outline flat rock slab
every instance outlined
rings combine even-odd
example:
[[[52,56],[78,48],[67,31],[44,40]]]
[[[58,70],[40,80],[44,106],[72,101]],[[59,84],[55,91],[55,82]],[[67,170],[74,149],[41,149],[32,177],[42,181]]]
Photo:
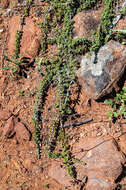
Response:
[[[30,17],[25,19],[25,24],[23,28],[23,33],[21,43],[21,50],[20,48],[21,53],[25,56],[31,57],[35,57],[38,53],[39,48],[40,46],[40,42],[39,40],[41,35],[41,31],[39,27],[36,25],[35,24],[31,18]]]
[[[84,182],[85,177],[87,177],[87,182],[86,187],[85,185],[86,190],[114,190],[116,186],[115,181],[120,175],[122,173],[123,169],[122,165],[125,163],[126,159],[124,155],[120,150],[119,152],[116,142],[113,138],[109,137],[104,138],[102,137],[98,137],[96,138],[83,138],[79,140],[79,142],[74,145],[72,151],[74,155],[75,153],[75,158],[77,158],[87,164],[84,166],[83,164],[79,163],[75,163],[75,165],[77,173],[77,177],[80,181]],[[50,167],[48,175],[60,183],[70,188],[71,189],[73,189],[71,181],[62,165],[62,168],[59,162],[53,162],[51,167]]]
[[[103,178],[99,179],[101,178],[97,179],[94,178],[90,179],[89,178],[86,188],[86,190],[115,190],[116,188],[116,184],[113,183],[108,180],[102,179]]]
[[[110,93],[114,87],[116,91],[118,89],[117,84],[120,79],[124,73],[125,72],[126,64],[126,46],[122,45],[118,42],[112,40],[107,43],[107,44],[100,48],[99,52],[97,54],[94,52],[90,52],[83,56],[81,60],[80,68],[77,72],[77,74],[80,84],[84,90],[89,96],[89,98],[98,99]]]
[[[78,177],[81,181],[83,178],[83,176],[87,175],[88,179],[88,181],[86,190],[104,190],[115,189],[115,181],[122,172],[123,170],[122,166],[125,162],[126,161],[125,157],[122,152],[118,150],[118,147],[116,141],[112,138],[110,137],[106,138],[100,137],[96,137],[98,138],[85,138],[80,140],[73,149],[73,152],[76,152],[76,157],[86,163],[86,165],[85,166],[81,166],[81,165],[77,163],[76,166],[78,172]]]
[[[96,137],[98,138],[85,138],[80,140],[79,143],[76,144],[73,149],[73,152],[80,152],[76,154],[76,156],[77,158],[85,162],[86,164],[86,166],[82,166],[83,168],[83,174],[92,176],[92,172],[94,177],[103,176],[106,178],[110,178],[113,182],[121,173],[122,171],[122,165],[126,160],[122,152],[118,150],[117,144],[115,140],[114,139],[110,137],[111,138]],[[96,172],[94,174],[94,171],[98,171]],[[80,173],[79,176],[81,173],[80,171]]]

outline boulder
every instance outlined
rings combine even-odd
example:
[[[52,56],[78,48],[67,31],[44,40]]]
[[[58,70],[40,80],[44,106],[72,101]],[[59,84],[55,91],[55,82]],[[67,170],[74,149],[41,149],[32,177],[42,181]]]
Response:
[[[118,42],[111,40],[105,45],[99,49],[98,53],[92,51],[87,53],[82,57],[81,61],[80,68],[77,72],[77,74],[80,84],[89,97],[90,98],[92,98],[96,100],[112,92],[113,88],[117,91],[118,90],[119,90],[118,86],[118,82],[124,74],[126,66],[126,47]]]

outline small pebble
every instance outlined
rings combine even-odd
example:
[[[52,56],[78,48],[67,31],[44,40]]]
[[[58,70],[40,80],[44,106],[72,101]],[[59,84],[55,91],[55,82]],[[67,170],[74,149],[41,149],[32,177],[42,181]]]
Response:
[[[1,33],[5,30],[2,29],[0,29],[0,33]]]

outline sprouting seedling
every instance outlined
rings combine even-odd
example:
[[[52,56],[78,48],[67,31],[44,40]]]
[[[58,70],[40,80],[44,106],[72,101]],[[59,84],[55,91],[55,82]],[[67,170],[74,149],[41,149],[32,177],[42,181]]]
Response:
[[[38,71],[40,74],[41,76],[42,74],[41,67],[42,59],[42,57],[38,62]]]
[[[8,56],[4,56],[4,60],[8,61],[8,62],[12,63],[12,66],[8,66],[2,67],[2,69],[7,70],[12,70],[13,74],[14,73],[18,72],[20,62],[18,61],[20,60],[15,59],[11,58],[13,59],[8,58]]]
[[[32,60],[28,57],[23,57],[21,54],[17,60],[15,57],[16,56],[9,58],[8,56],[4,56],[4,60],[5,60],[10,63],[12,64],[10,66],[6,66],[2,67],[2,69],[7,70],[11,70],[13,74],[19,74],[21,76],[25,76],[26,73],[24,72],[28,70],[26,69],[32,64],[34,60]]]
[[[116,94],[116,97],[112,100],[113,99],[107,100],[104,102],[112,107],[112,110],[109,111],[108,114],[110,122],[116,121],[118,118],[126,118],[126,87],[123,87],[122,91],[121,92]]]
[[[23,89],[19,90],[19,95],[22,96],[24,95],[24,91],[22,90]]]

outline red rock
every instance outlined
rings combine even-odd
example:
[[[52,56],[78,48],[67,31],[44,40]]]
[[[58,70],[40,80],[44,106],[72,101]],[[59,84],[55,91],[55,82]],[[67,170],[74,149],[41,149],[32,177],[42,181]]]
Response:
[[[26,159],[23,161],[23,165],[26,169],[31,170],[32,162],[30,159]]]
[[[84,138],[79,141],[75,146],[73,149],[73,152],[78,152],[82,150],[86,150],[83,152],[78,153],[80,154],[74,155],[79,159],[80,159],[85,162],[86,162],[86,166],[79,167],[81,166],[77,164],[78,171],[80,179],[82,176],[80,175],[87,175],[91,177],[93,176],[96,178],[102,177],[111,179],[113,181],[117,179],[118,177],[122,172],[122,164],[124,164],[126,160],[123,153],[120,151],[118,151],[117,144],[113,138],[106,138],[99,137],[95,138]],[[98,172],[93,172],[96,171]]]
[[[33,58],[37,55],[40,44],[39,39],[41,32],[41,31],[40,27],[36,26],[32,19],[30,17],[25,19],[25,25],[23,26],[23,30],[22,37],[20,43],[20,54],[24,55],[22,56],[24,57],[28,57]],[[15,48],[14,42],[15,44],[15,37],[16,31],[20,29],[19,20],[20,22],[20,17],[18,16],[14,16],[10,19],[9,26],[9,34],[10,34],[8,42],[8,47],[9,51],[13,56]]]
[[[91,38],[92,34],[91,33],[92,30],[96,31],[96,30],[98,26],[98,25],[100,22],[101,10],[99,13],[99,10],[92,10],[88,12],[86,11],[79,12],[73,19],[74,23],[74,27],[73,34],[75,38],[78,37],[76,38],[80,37],[84,37]]]
[[[29,131],[27,129],[23,123],[19,122],[15,125],[14,130],[16,133],[16,137],[18,142],[21,142],[25,140],[25,141],[29,141],[31,136]]]
[[[38,54],[38,50],[40,45],[39,40],[39,38],[41,31],[39,27],[35,25],[35,24],[31,18],[29,17],[30,18],[26,18],[24,27],[23,28],[23,33],[21,42],[21,46],[20,51],[23,56],[30,57],[34,57]]]
[[[80,181],[84,182],[83,179],[87,176],[88,179],[86,187],[86,190],[114,190],[116,186],[115,181],[122,172],[123,171],[122,164],[124,164],[126,160],[125,156],[124,155],[121,151],[119,151],[116,143],[114,139],[110,138],[97,137],[95,138],[83,138],[73,146],[73,153],[76,153],[74,158],[77,158],[87,164],[84,166],[80,163],[76,163],[74,164],[77,172],[77,179],[82,180]],[[49,171],[48,175],[60,183],[66,186],[70,186],[70,189],[74,190],[73,189],[71,185],[70,180],[64,168],[60,167],[60,163],[56,162],[58,163],[52,163],[52,165],[49,169]]]
[[[122,18],[124,19],[120,19],[116,26],[115,30],[120,30],[126,28],[126,18]]]
[[[91,178],[93,179],[89,179],[86,187],[86,190],[115,190],[116,188],[116,184],[115,184],[112,182],[106,179],[98,178],[99,179]]]
[[[9,118],[6,123],[3,129],[3,135],[8,138],[12,136],[12,134],[13,136],[15,132],[14,129],[15,121],[15,117],[13,116]]]
[[[68,175],[65,169],[61,167],[60,163],[55,162],[54,161],[49,169],[49,173],[48,171],[49,178],[50,177],[54,179],[59,183],[68,187],[69,187],[73,184],[69,181],[71,181],[71,179],[72,178],[68,177]]]
[[[9,0],[1,0],[1,7],[3,8],[7,8],[9,5]]]
[[[6,120],[12,115],[10,111],[6,109],[2,110],[0,112],[0,120]]]
[[[8,44],[8,48],[9,54],[13,56],[15,48],[15,44],[14,46],[15,40],[15,35],[17,30],[19,30],[19,28],[20,16],[13,16],[9,21],[9,35]]]

